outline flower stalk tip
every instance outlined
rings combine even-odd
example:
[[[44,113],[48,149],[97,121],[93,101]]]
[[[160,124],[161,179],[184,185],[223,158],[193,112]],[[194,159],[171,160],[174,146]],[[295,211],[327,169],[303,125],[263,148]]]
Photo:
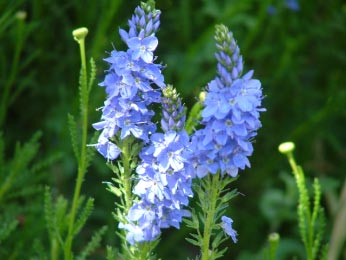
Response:
[[[75,40],[79,43],[81,42],[79,41],[83,41],[88,33],[88,29],[85,27],[80,27],[80,28],[73,30],[72,34]]]
[[[278,148],[279,152],[283,154],[289,154],[293,152],[295,148],[295,144],[292,142],[285,142],[281,144],[280,144]]]
[[[15,15],[15,17],[19,20],[25,21],[24,20],[26,19],[27,15],[28,14],[24,11],[18,11]]]

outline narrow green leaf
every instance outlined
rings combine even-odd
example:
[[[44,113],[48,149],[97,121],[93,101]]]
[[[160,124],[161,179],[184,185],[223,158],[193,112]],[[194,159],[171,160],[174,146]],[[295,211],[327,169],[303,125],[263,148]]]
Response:
[[[80,103],[79,101],[80,109],[80,115],[82,115],[85,113],[85,109],[88,105],[87,102],[88,98],[87,85],[87,77],[86,72],[82,66],[81,68],[79,78],[79,93]]]
[[[71,142],[74,154],[78,162],[80,159],[80,155],[77,131],[77,125],[73,115],[69,114],[68,115],[68,122],[71,139]]]
[[[61,194],[57,199],[55,203],[55,211],[54,213],[56,221],[55,226],[55,227],[61,235],[65,230],[66,230],[68,225],[68,221],[69,217],[65,217],[67,216],[67,210],[68,202]]]
[[[223,257],[225,253],[228,249],[228,247],[226,247],[221,250],[220,251],[216,249],[214,250],[213,251],[212,255],[212,259],[217,259]]]
[[[200,101],[197,101],[191,109],[187,119],[186,122],[185,129],[189,135],[190,134],[191,134],[199,124],[199,121],[201,117],[201,111],[203,107]]]
[[[90,74],[88,84],[88,92],[89,94],[93,86],[95,78],[96,78],[96,66],[95,62],[93,58],[91,58],[90,61]]]
[[[218,232],[214,239],[213,238],[212,244],[212,248],[215,249],[219,247],[221,243],[222,238],[224,237],[224,233],[222,232]]]
[[[315,178],[314,181],[313,185],[314,195],[313,209],[311,221],[312,223],[312,225],[314,225],[320,211],[321,206],[320,203],[321,194],[321,190],[319,182],[317,178]]]
[[[53,238],[53,237],[55,226],[55,221],[53,208],[51,194],[50,189],[48,186],[45,188],[44,197],[44,207],[45,219],[48,232],[51,241]]]
[[[94,200],[93,198],[89,198],[87,201],[85,206],[79,215],[75,225],[74,231],[74,235],[78,234],[86,222],[86,221],[92,212],[94,204]]]
[[[200,247],[203,245],[197,241],[193,239],[187,238],[184,239],[189,242],[191,244],[195,246]]]

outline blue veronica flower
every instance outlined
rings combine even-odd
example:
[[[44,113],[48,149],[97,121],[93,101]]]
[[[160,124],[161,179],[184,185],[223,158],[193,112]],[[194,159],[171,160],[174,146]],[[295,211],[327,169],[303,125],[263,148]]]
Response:
[[[227,235],[231,237],[234,243],[238,242],[237,241],[237,233],[232,227],[233,220],[230,218],[226,216],[222,216],[221,219],[222,221],[221,226],[224,230]]]
[[[262,95],[261,82],[256,79],[252,79],[253,71],[250,71],[242,76],[243,64],[243,60],[240,54],[239,48],[236,44],[232,34],[225,26],[221,25],[216,27],[216,39],[218,51],[215,55],[218,61],[217,72],[217,77],[208,84],[205,97],[201,123],[203,127],[195,132],[192,137],[190,149],[192,151],[190,159],[193,163],[196,173],[199,178],[203,178],[208,173],[215,174],[219,171],[223,174],[229,175],[233,177],[237,176],[239,169],[244,169],[251,166],[248,157],[252,155],[253,150],[252,141],[261,125],[259,118],[261,112],[265,110],[261,108]]]
[[[138,37],[129,38],[126,42],[128,46],[132,53],[132,59],[137,60],[141,58],[147,63],[151,63],[153,60],[153,52],[156,48],[158,44],[158,39],[154,36],[149,36],[147,37],[142,39]]]
[[[102,109],[101,121],[92,125],[97,130],[102,131],[98,139],[98,143],[94,145],[103,156],[109,160],[113,160],[117,158],[121,152],[117,145],[117,141],[125,138],[131,135],[145,142],[149,142],[149,136],[156,131],[156,126],[151,120],[154,113],[150,108],[150,104],[160,102],[161,92],[161,88],[165,87],[164,78],[161,72],[163,65],[153,63],[154,59],[154,52],[158,44],[158,41],[155,35],[159,25],[159,21],[160,11],[155,10],[153,6],[143,3],[142,6],[135,9],[135,13],[129,23],[130,28],[128,32],[122,29],[118,30],[122,39],[129,47],[127,51],[121,51],[113,50],[105,61],[109,63],[109,68],[104,80],[99,85],[105,88],[107,98]]]
[[[184,129],[185,121],[185,110],[177,93],[171,86],[167,86],[163,91],[163,96],[161,101],[163,117],[161,123],[164,133],[156,133],[151,135],[149,144],[140,152],[141,162],[136,169],[139,179],[132,192],[139,196],[139,200],[133,204],[127,216],[128,224],[121,224],[120,227],[126,229],[128,233],[134,232],[134,234],[130,234],[126,237],[130,243],[138,242],[151,241],[157,238],[160,234],[162,228],[168,228],[172,226],[178,228],[183,218],[190,216],[190,212],[184,208],[189,204],[189,198],[194,195],[191,188],[194,171],[191,162],[187,161],[185,153],[190,141],[188,135]],[[143,232],[137,235],[139,230]]]

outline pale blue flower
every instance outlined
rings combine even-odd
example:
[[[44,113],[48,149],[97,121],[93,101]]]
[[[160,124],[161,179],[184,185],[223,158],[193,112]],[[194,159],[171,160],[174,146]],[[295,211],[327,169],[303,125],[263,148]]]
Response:
[[[222,221],[221,226],[224,230],[227,235],[231,237],[234,243],[238,242],[237,241],[237,232],[233,229],[232,224],[233,224],[233,220],[230,218],[226,216],[222,216],[221,219]]]

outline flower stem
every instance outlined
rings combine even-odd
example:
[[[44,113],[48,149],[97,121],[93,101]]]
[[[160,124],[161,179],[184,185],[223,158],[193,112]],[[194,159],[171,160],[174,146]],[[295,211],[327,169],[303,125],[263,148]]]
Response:
[[[72,260],[72,247],[75,219],[78,201],[79,201],[80,193],[82,185],[86,171],[86,159],[87,139],[88,117],[88,102],[89,100],[87,88],[87,73],[85,53],[85,42],[84,40],[87,33],[87,28],[81,28],[74,31],[73,34],[75,38],[79,44],[80,48],[81,62],[81,88],[80,92],[81,98],[81,103],[82,131],[81,144],[80,155],[78,163],[78,170],[76,184],[74,192],[72,206],[69,218],[69,222],[68,233],[65,244],[64,248],[64,252],[65,260]],[[77,35],[74,33],[77,32]]]
[[[131,142],[130,137],[124,139],[122,143],[122,147],[121,160],[123,164],[124,173],[122,177],[123,184],[124,188],[124,201],[125,203],[124,208],[125,210],[124,215],[128,215],[127,214],[132,205],[132,183],[131,179],[132,175],[131,162],[131,154],[130,150],[131,146]]]
[[[213,224],[215,221],[216,214],[217,202],[219,196],[220,178],[220,173],[216,173],[218,174],[208,176],[208,180],[207,188],[206,192],[209,199],[209,202],[208,202],[205,216],[204,231],[203,235],[202,254],[201,260],[207,260],[212,259],[211,257],[211,253],[209,247],[210,242],[212,234]]]

